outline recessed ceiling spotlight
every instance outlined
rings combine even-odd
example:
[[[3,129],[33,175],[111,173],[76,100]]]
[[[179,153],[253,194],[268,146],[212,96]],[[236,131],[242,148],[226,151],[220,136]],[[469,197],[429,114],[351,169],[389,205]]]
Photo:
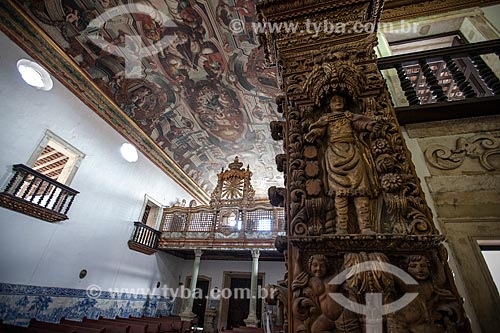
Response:
[[[27,84],[41,90],[49,91],[53,87],[53,83],[49,73],[42,67],[38,64],[30,60],[22,59],[17,62],[17,68],[23,79]]]
[[[134,146],[129,143],[123,143],[120,149],[121,154],[124,159],[128,162],[132,163],[137,161],[138,159],[138,154],[137,150]]]

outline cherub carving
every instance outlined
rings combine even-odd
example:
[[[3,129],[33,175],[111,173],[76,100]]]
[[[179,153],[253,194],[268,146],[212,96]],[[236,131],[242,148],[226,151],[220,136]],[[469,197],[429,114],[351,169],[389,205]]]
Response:
[[[425,256],[419,255],[413,255],[408,257],[407,264],[407,272],[419,283],[415,291],[419,294],[414,301],[388,318],[388,333],[427,333],[450,332],[458,332],[463,323],[461,316],[460,308],[456,298],[451,291],[442,288],[445,279],[441,266],[436,273],[431,275],[431,266],[429,261]],[[407,291],[408,286],[402,286],[403,291]]]
[[[308,272],[300,272],[300,255],[296,256],[295,270],[296,270],[295,278],[292,284],[293,300],[292,309],[296,318],[302,320],[303,324],[299,325],[297,331],[301,331],[305,330],[311,333],[332,332],[361,333],[358,317],[353,313],[345,309],[333,300],[329,293],[340,292],[340,287],[335,285],[329,284],[334,275],[328,274],[328,260],[326,256],[318,254],[310,256],[308,263]]]

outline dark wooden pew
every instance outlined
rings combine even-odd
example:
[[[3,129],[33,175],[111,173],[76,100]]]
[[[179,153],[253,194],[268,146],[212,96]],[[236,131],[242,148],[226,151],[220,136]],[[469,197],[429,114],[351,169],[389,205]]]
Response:
[[[120,328],[127,329],[129,333],[146,333],[144,327],[141,325],[135,325],[119,322],[114,321],[116,320],[111,319],[107,319],[103,318],[99,320],[95,320],[84,317],[82,322],[87,323],[92,323],[104,325],[107,325]]]
[[[174,332],[178,333],[178,329],[174,328],[174,321],[172,320],[166,320],[165,318],[151,317],[143,316],[140,318],[150,321],[157,322],[161,323],[161,332],[170,332],[170,333]]]
[[[74,326],[63,324],[48,323],[39,321],[35,319],[31,319],[29,326],[30,327],[40,328],[45,330],[49,330],[53,332],[64,332],[87,333],[106,333],[106,329],[102,328],[102,329],[89,328]]]
[[[182,321],[180,317],[178,316],[161,316],[160,318],[164,320],[171,321],[172,323],[172,329],[178,333],[183,333],[191,330],[192,322],[190,321]]]
[[[119,323],[123,324],[130,325],[130,333],[147,333],[148,331],[148,324],[137,322],[125,321],[113,319],[108,319],[101,316],[102,317],[99,317],[98,321],[102,321],[115,323]]]
[[[42,329],[37,327],[25,327],[8,324],[0,324],[0,332],[21,333],[52,333],[57,332],[53,330]],[[74,333],[74,331],[66,330],[67,331],[56,331],[58,332],[70,333]]]
[[[144,320],[141,318],[136,317],[122,318],[117,316],[115,319],[116,320],[124,321],[128,321],[136,323],[141,323],[146,324],[148,325],[147,332],[148,333],[160,333],[161,329],[161,323],[152,321]]]
[[[129,333],[130,329],[130,325],[124,326],[117,326],[112,323],[101,322],[97,323],[89,322],[83,322],[68,320],[64,318],[63,317],[60,321],[61,324],[65,324],[75,326],[94,328],[100,329],[105,328],[107,333]]]

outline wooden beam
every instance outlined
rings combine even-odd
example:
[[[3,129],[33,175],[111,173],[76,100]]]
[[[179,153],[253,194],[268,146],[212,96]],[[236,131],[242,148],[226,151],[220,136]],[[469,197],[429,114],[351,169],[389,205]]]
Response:
[[[395,109],[396,114],[399,124],[402,125],[425,122],[446,120],[484,116],[495,115],[500,115],[500,109],[499,105],[500,101],[500,96],[491,96],[493,97],[471,98],[458,101],[446,102],[429,104],[401,107]]]

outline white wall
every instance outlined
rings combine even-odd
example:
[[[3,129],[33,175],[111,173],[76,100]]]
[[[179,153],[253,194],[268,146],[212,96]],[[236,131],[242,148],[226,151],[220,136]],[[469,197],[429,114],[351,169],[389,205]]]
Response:
[[[498,290],[500,290],[500,251],[495,251],[481,250],[482,254],[487,264],[490,271],[492,277]]]
[[[74,146],[86,155],[70,186],[80,192],[68,214],[70,219],[62,223],[54,224],[32,218],[0,207],[0,282],[21,284],[85,289],[89,284],[96,284],[104,288],[145,288],[155,286],[157,281],[176,286],[178,282],[176,268],[184,261],[165,254],[148,256],[128,249],[127,243],[133,227],[133,222],[138,220],[146,193],[161,203],[166,204],[178,198],[190,200],[190,196],[151,162],[141,154],[138,162],[130,164],[121,158],[118,148],[125,140],[62,85],[56,81],[51,92],[39,91],[25,84],[16,70],[16,61],[21,58],[29,58],[25,53],[5,36],[0,34],[0,185],[6,185],[13,164],[26,163],[48,129]],[[88,270],[88,276],[81,281],[78,276],[81,269]]]
[[[200,264],[199,275],[204,275],[211,278],[211,288],[217,287],[220,291],[222,287],[223,272],[251,272],[252,268],[252,261],[234,261],[212,260],[204,260],[202,255]],[[264,285],[271,284],[276,284],[277,281],[283,279],[285,271],[285,262],[279,262],[259,261],[259,273],[265,273],[264,281]],[[186,261],[183,267],[183,271],[182,282],[185,283],[185,279],[187,276],[191,276],[193,267],[192,266],[193,261]]]

